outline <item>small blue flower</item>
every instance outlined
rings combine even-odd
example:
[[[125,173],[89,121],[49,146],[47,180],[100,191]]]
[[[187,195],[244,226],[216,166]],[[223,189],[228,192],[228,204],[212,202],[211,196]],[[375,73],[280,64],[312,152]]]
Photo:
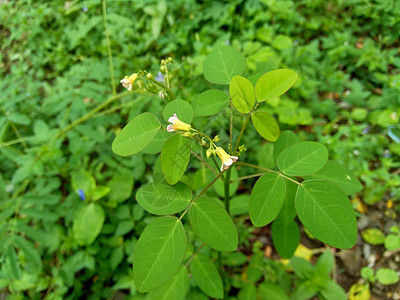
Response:
[[[85,6],[81,9],[85,12],[89,11],[88,10],[88,7]]]
[[[230,45],[230,40],[226,40],[225,43],[225,45]]]
[[[364,128],[365,129],[361,132],[364,134],[367,134],[369,132],[370,128],[368,127]]]
[[[155,77],[156,81],[160,82],[164,82],[165,78],[165,74],[164,76],[161,72],[158,72],[157,76]]]
[[[82,189],[78,189],[77,191],[79,196],[82,201],[84,201],[86,198],[84,191]]]

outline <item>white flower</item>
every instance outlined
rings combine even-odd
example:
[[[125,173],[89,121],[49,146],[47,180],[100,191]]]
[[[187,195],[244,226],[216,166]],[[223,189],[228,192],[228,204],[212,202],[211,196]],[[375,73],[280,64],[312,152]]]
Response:
[[[216,152],[219,157],[220,158],[222,163],[221,168],[221,172],[224,170],[228,169],[232,164],[238,160],[238,157],[228,155],[221,147],[217,147],[216,150]]]
[[[137,73],[133,73],[131,76],[127,77],[127,76],[119,82],[124,86],[124,87],[130,91],[132,91],[134,81],[138,78],[138,74]]]

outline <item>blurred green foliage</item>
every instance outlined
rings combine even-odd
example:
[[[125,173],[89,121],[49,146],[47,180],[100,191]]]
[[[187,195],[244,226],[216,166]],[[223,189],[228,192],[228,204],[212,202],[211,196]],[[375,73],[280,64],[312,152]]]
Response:
[[[6,1],[0,1],[0,250],[1,255],[0,288],[11,294],[10,299],[73,299],[82,298],[95,299],[111,297],[121,290],[136,295],[131,268],[135,243],[150,218],[133,199],[137,188],[148,181],[147,175],[156,163],[153,155],[141,154],[125,158],[113,155],[110,145],[116,134],[124,124],[142,111],[150,111],[159,105],[161,99],[127,92],[113,100],[112,84],[139,68],[157,74],[160,58],[173,55],[176,63],[172,71],[175,84],[173,88],[177,98],[190,99],[205,89],[214,87],[202,78],[202,66],[206,56],[215,45],[229,44],[241,51],[247,58],[247,72],[261,74],[282,67],[293,69],[300,75],[299,81],[286,96],[277,99],[267,110],[276,115],[283,129],[294,129],[303,140],[314,138],[328,146],[333,159],[343,164],[363,181],[366,189],[358,195],[367,204],[400,199],[399,161],[400,65],[398,34],[400,30],[400,2],[395,0],[283,0],[185,1],[119,0],[107,1],[107,15],[103,15],[105,3],[99,0],[79,1]],[[98,237],[91,246],[81,246],[73,233],[75,216],[82,215],[84,204],[80,193],[74,186],[74,180],[88,181],[105,214],[104,224]],[[246,159],[267,166],[273,161],[272,152],[252,132],[242,139],[249,150]],[[273,274],[280,274],[273,283],[288,282],[287,275],[275,262],[261,258]],[[186,180],[194,191],[203,186],[208,174],[198,171]],[[208,124],[210,131],[223,127],[217,118],[209,117]],[[240,244],[247,244],[249,234],[244,224],[240,230]],[[239,295],[252,292],[250,288],[233,283],[240,290]],[[247,191],[254,181],[249,180],[239,191]],[[193,290],[189,296],[195,299],[198,291]],[[220,137],[227,139],[227,133],[221,132]],[[109,49],[112,53],[112,65],[109,60]],[[246,263],[250,271],[252,260]]]

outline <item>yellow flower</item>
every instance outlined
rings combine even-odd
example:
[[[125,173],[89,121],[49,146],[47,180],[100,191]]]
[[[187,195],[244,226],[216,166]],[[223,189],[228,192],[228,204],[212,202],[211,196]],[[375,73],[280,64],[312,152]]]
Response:
[[[238,157],[228,155],[221,147],[217,147],[216,150],[217,155],[218,155],[222,162],[221,168],[221,172],[224,170],[228,169],[232,164],[238,160]]]
[[[170,132],[177,130],[189,131],[191,130],[191,126],[189,124],[185,123],[180,120],[179,119],[176,114],[172,114],[174,115],[168,119],[168,122],[173,124],[167,126],[167,131]]]
[[[137,73],[133,73],[132,75],[128,77],[126,75],[125,78],[120,81],[124,87],[130,91],[132,90],[134,81],[138,78],[138,74]]]

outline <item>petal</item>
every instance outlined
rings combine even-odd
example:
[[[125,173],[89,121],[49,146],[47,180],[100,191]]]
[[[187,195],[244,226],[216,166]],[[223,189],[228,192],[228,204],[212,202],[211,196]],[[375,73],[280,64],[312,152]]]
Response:
[[[167,131],[170,132],[175,131],[175,128],[174,130],[173,125],[168,125],[167,127]]]
[[[234,156],[230,156],[233,162],[236,162],[238,159],[238,157]]]
[[[224,161],[224,164],[228,167],[232,165],[233,163],[233,161],[230,157],[229,160]]]
[[[224,169],[224,164],[222,163],[220,170],[222,173]]]
[[[174,113],[174,116],[170,117],[168,120],[168,122],[173,124],[177,121],[175,120],[179,120],[178,119]]]

